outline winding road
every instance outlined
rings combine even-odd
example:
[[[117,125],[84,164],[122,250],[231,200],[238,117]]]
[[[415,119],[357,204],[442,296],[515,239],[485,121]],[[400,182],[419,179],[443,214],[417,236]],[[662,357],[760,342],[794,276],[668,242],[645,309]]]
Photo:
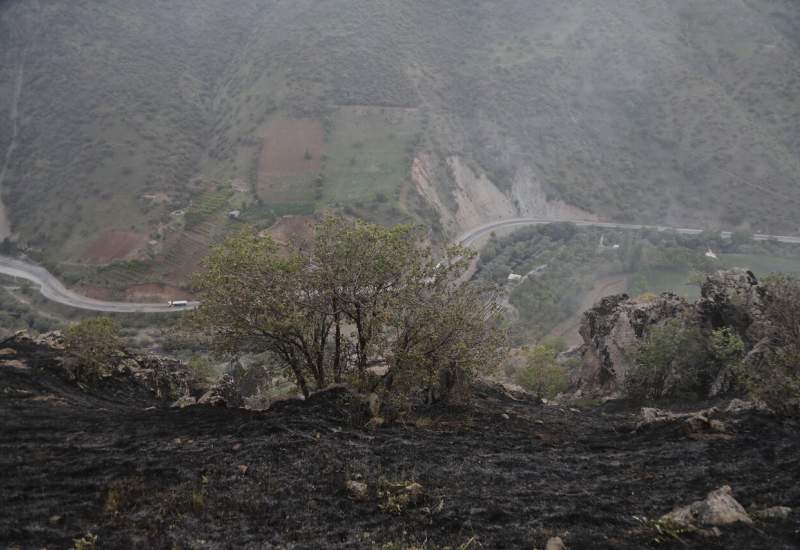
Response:
[[[149,303],[116,302],[96,300],[79,294],[67,289],[57,278],[44,268],[22,260],[0,255],[0,274],[7,275],[28,280],[38,286],[43,296],[55,302],[76,308],[100,312],[117,313],[168,313],[197,307],[198,302],[191,302],[186,306],[178,308],[172,307],[165,303],[157,304]]]
[[[624,224],[620,223],[567,219],[517,218],[511,218],[485,224],[472,229],[460,235],[456,240],[459,245],[469,246],[482,237],[499,229],[517,226],[542,225],[553,223],[561,223],[568,222],[580,227],[592,227],[625,230],[641,230],[645,229],[659,231],[671,231],[679,234],[690,235],[697,235],[703,233],[702,229],[684,228],[656,225]],[[761,234],[755,234],[752,239],[760,241],[773,240],[784,243],[800,244],[800,236],[788,236]],[[733,232],[723,231],[720,236],[727,239],[731,238]]]
[[[108,313],[173,313],[177,311],[196,308],[200,303],[191,301],[187,306],[177,308],[171,307],[167,304],[119,302],[105,301],[92,299],[67,289],[59,280],[44,268],[23,260],[0,255],[0,274],[25,279],[39,286],[42,295],[55,302],[75,308]],[[455,241],[462,246],[471,246],[481,238],[499,229],[524,226],[569,222],[581,227],[594,227],[625,230],[636,230],[649,229],[659,231],[673,231],[680,234],[691,235],[701,234],[703,230],[698,229],[651,225],[627,224],[581,220],[530,218],[512,218],[483,224],[462,234]],[[774,240],[785,243],[800,244],[800,237],[762,234],[757,234],[752,237],[756,240]],[[732,232],[722,232],[723,238],[730,238]]]

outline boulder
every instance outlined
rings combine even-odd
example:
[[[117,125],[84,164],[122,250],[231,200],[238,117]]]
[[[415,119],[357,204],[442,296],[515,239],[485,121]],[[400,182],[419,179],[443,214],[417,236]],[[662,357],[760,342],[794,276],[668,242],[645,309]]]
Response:
[[[607,395],[622,388],[626,372],[631,366],[625,352],[642,340],[650,327],[682,315],[706,333],[721,327],[728,327],[741,336],[751,350],[744,360],[744,365],[756,367],[762,363],[769,345],[770,328],[764,314],[766,292],[751,271],[736,268],[717,272],[707,277],[701,288],[701,297],[692,305],[676,295],[665,293],[653,300],[636,302],[624,294],[605,297],[589,310],[584,313],[579,332],[584,342],[579,349],[583,366],[573,381],[582,392]],[[736,375],[729,366],[711,374],[713,378],[707,391],[709,398],[729,394],[735,390]],[[680,372],[668,373],[660,393],[665,396],[681,385]]]
[[[753,521],[739,502],[733,497],[731,487],[726,485],[718,489],[710,492],[704,500],[695,502],[687,506],[680,507],[663,516],[661,520],[673,523],[683,527],[696,528],[726,525],[739,522],[752,525]]]
[[[240,408],[245,406],[245,401],[234,377],[231,373],[226,373],[220,378],[218,382],[197,401],[198,405],[222,406],[230,408]]]
[[[171,408],[183,408],[189,406],[194,405],[198,402],[194,397],[186,395],[188,396],[183,396],[178,399],[171,404]]]
[[[130,377],[137,383],[149,389],[157,399],[174,402],[191,394],[198,382],[194,373],[178,360],[154,355],[133,355],[120,360],[114,368],[114,375],[122,377]]]
[[[551,537],[547,542],[545,546],[545,550],[568,550],[564,543],[561,537]]]
[[[670,293],[665,293],[654,300],[645,302],[638,302],[629,298],[627,294],[612,295],[602,299],[592,308],[584,313],[579,332],[584,341],[580,349],[584,365],[578,376],[577,384],[587,389],[613,391],[620,388],[630,364],[624,353],[645,336],[647,328],[677,316],[691,309],[688,303],[682,298]]]
[[[739,268],[732,268],[707,276],[701,287],[701,296],[695,304],[695,310],[701,325],[711,329],[730,327],[745,338],[752,345],[765,335],[766,326],[763,313],[765,290],[751,271]]]
[[[753,512],[753,516],[760,520],[769,521],[775,521],[784,520],[788,518],[792,511],[791,507],[781,506],[775,506]]]
[[[366,500],[369,494],[368,491],[368,485],[363,482],[352,480],[348,480],[346,483],[346,488],[350,496],[355,500]]]

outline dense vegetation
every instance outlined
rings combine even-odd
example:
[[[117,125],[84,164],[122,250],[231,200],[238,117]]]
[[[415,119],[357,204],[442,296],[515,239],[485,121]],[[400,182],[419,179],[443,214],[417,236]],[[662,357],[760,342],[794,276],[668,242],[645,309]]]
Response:
[[[666,397],[696,398],[707,395],[720,380],[732,390],[759,400],[775,411],[793,414],[800,412],[800,338],[798,312],[800,308],[800,278],[783,275],[773,275],[765,279],[754,302],[749,305],[745,296],[733,296],[724,314],[717,321],[717,327],[703,325],[697,315],[689,312],[648,328],[642,340],[627,351],[634,365],[625,375],[625,395],[638,400]]]
[[[751,268],[760,276],[773,272],[800,273],[800,251],[793,245],[754,241],[748,232],[736,232],[731,239],[724,239],[712,232],[691,236],[655,231],[636,232],[579,228],[567,223],[523,228],[503,237],[493,236],[481,252],[477,277],[505,286],[509,302],[517,315],[512,326],[512,335],[517,343],[526,344],[540,340],[546,336],[560,323],[587,309],[601,296],[626,291],[633,296],[670,291],[689,298],[697,297],[702,275],[724,268],[737,266]],[[518,281],[508,281],[511,273],[524,277]],[[717,254],[716,259],[705,254],[710,250]]]
[[[315,226],[315,241],[296,251],[283,250],[270,237],[260,237],[247,230],[214,249],[207,263],[207,270],[195,280],[201,305],[191,318],[191,328],[210,339],[211,347],[220,355],[267,352],[290,374],[301,392],[307,397],[311,391],[347,381],[391,399],[423,389],[430,400],[449,397],[467,388],[476,375],[497,362],[503,341],[497,323],[498,309],[491,288],[473,283],[456,284],[468,266],[469,252],[458,247],[448,250],[446,258],[438,262],[419,242],[420,233],[408,225],[391,228],[329,217]],[[388,369],[386,376],[374,377],[369,369],[376,363]]]

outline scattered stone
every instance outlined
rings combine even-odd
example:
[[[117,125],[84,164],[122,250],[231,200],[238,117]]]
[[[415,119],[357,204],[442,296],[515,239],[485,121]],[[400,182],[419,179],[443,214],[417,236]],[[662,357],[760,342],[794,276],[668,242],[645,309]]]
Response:
[[[52,525],[60,525],[64,523],[64,517],[61,515],[51,515],[49,519],[49,523]]]
[[[642,419],[637,426],[637,430],[645,426],[658,423],[682,420],[684,432],[693,439],[728,439],[732,438],[730,426],[719,420],[710,418],[710,415],[720,412],[715,408],[711,408],[689,413],[675,413],[655,408],[641,408]]]
[[[243,475],[246,475],[249,468],[249,466],[244,464],[240,465],[238,467],[239,472]]]
[[[197,400],[197,405],[202,405],[214,407],[226,407],[227,405],[225,398],[218,394],[212,389],[207,392]]]
[[[552,537],[546,542],[545,550],[568,550],[561,538],[556,536],[557,537]]]
[[[368,497],[368,485],[365,483],[353,480],[346,481],[346,487],[352,499],[359,500],[366,500]]]
[[[237,408],[244,407],[245,403],[244,399],[238,387],[233,373],[229,372],[223,375],[218,382],[197,401],[197,405],[204,405],[216,407],[220,407]]]
[[[502,418],[506,420],[510,420],[510,416],[506,413],[503,413],[501,416]]]
[[[775,506],[753,512],[751,513],[756,519],[765,520],[786,520],[793,510],[789,507],[783,506]]]
[[[0,367],[5,367],[17,369],[21,370],[25,370],[29,368],[24,362],[17,360],[0,360]]]
[[[197,403],[197,399],[191,396],[185,395],[180,398],[174,402],[169,406],[172,408],[184,408],[188,406],[194,405]]]
[[[734,499],[731,487],[727,485],[710,492],[704,500],[695,502],[689,505],[678,508],[663,516],[660,520],[669,521],[684,527],[694,527],[727,525],[738,522],[752,524],[752,520],[739,502]]]
[[[232,450],[234,451],[238,451],[242,448],[242,444],[241,443],[237,443],[232,446]]]
[[[376,429],[380,427],[385,423],[385,419],[379,416],[375,416],[370,419],[366,424],[367,429]]]
[[[756,401],[749,401],[737,398],[733,398],[725,410],[725,412],[734,414],[748,411],[771,412],[769,408],[765,403]]]

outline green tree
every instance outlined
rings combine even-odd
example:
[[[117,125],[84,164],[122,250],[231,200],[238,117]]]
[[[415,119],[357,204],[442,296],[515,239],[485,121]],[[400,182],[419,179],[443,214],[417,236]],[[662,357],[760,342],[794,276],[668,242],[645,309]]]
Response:
[[[791,413],[800,413],[800,279],[786,275],[772,275],[765,279],[764,313],[767,321],[766,335],[764,339],[768,344],[762,361],[756,361],[746,366],[740,366],[738,373],[740,383],[750,394],[766,403],[776,411]]]
[[[368,366],[373,359],[387,361],[391,374],[384,379],[387,391],[411,386],[428,390],[449,371],[449,379],[468,378],[500,344],[491,321],[498,311],[490,291],[470,284],[460,285],[456,283],[467,267],[468,254],[463,249],[451,248],[443,262],[435,262],[430,250],[419,245],[420,232],[407,224],[390,228],[328,216],[315,227],[315,243],[301,250],[280,249],[272,240],[247,233],[239,234],[213,250],[207,261],[207,270],[195,280],[201,305],[193,315],[193,328],[209,336],[216,353],[234,355],[244,351],[273,353],[289,371],[305,396],[313,389],[348,379],[366,383]],[[451,386],[439,384],[439,394],[444,395]]]
[[[704,340],[697,326],[690,320],[683,317],[677,317],[650,328],[643,341],[632,348],[630,354],[633,364],[625,373],[624,384],[625,391],[628,396],[635,399],[654,399],[669,394],[689,394],[700,393],[713,379],[714,375],[708,368],[708,351]]]
[[[123,347],[120,335],[120,326],[116,321],[108,317],[97,317],[79,322],[67,328],[64,335],[65,351],[69,362],[73,364],[74,371],[77,379],[86,382],[94,382],[110,372],[113,358],[121,352]]]
[[[569,376],[566,369],[555,360],[559,349],[551,344],[540,344],[527,351],[526,365],[516,373],[516,382],[525,389],[535,393],[538,397],[551,399],[568,388],[569,384]]]

